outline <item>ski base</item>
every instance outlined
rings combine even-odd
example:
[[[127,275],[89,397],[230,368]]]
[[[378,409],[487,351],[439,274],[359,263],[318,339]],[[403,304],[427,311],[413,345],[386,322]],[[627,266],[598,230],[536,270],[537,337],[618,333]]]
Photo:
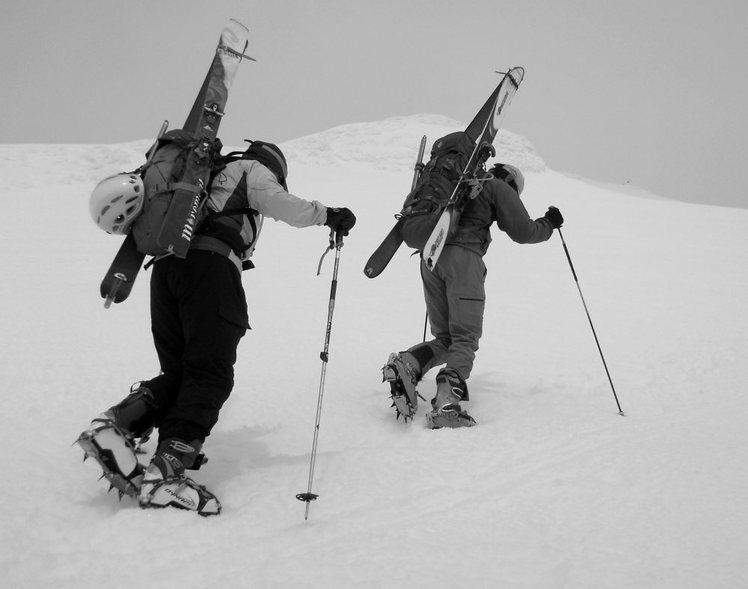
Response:
[[[455,211],[454,205],[448,205],[442,213],[429,239],[424,248],[423,255],[423,260],[429,270],[433,271],[437,261],[439,258],[452,228]]]
[[[364,273],[368,278],[374,278],[380,275],[389,263],[404,241],[400,233],[401,221],[398,221],[393,227],[379,246],[370,257],[365,266]]]
[[[105,307],[109,308],[112,303],[120,303],[127,299],[131,292],[136,278],[145,259],[145,255],[139,252],[132,234],[128,234],[119,249],[100,286],[101,297],[105,299]]]

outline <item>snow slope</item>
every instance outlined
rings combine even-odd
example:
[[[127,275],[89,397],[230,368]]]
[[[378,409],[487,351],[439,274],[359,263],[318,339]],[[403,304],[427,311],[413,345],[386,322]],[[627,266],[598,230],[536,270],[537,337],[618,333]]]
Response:
[[[147,274],[141,275],[129,302],[104,310],[97,286],[121,240],[100,232],[87,217],[87,199],[93,185],[106,175],[138,166],[149,140],[121,145],[0,145],[1,359],[4,393],[1,398],[0,429],[4,434],[4,480],[0,510],[0,585],[11,588],[152,587],[384,588],[425,587],[590,588],[735,588],[748,586],[748,449],[746,389],[748,336],[748,211],[636,197],[550,171],[525,138],[501,131],[499,157],[527,170],[525,204],[536,217],[554,203],[565,215],[564,234],[626,417],[620,417],[558,236],[540,245],[517,246],[497,230],[489,254],[485,330],[470,386],[475,429],[428,431],[421,410],[413,423],[396,422],[379,370],[389,353],[421,341],[424,315],[416,261],[404,248],[381,277],[369,281],[362,272],[365,260],[389,228],[409,186],[418,141],[425,132],[431,141],[463,125],[434,114],[343,126],[282,145],[290,162],[290,189],[299,195],[354,209],[360,221],[343,247],[313,491],[319,494],[307,520],[295,494],[306,490],[333,256],[315,273],[328,239],[324,228],[296,230],[275,222],[267,224],[255,256],[257,269],[244,274],[253,329],[240,345],[236,388],[205,448],[211,460],[195,477],[219,495],[225,512],[213,519],[175,510],[145,511],[107,491],[93,460],[82,464],[80,448],[70,445],[93,416],[121,398],[134,380],[153,376],[158,370],[149,335]],[[431,373],[419,389],[428,400],[435,390]]]

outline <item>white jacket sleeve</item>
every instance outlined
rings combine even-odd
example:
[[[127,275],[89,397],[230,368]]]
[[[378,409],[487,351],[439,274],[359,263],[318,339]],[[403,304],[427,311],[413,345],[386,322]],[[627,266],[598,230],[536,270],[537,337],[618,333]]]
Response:
[[[242,163],[247,173],[247,193],[249,205],[263,215],[278,221],[284,222],[294,227],[305,227],[324,224],[327,218],[327,208],[316,200],[308,201],[286,191],[278,182],[273,173],[260,163],[250,160],[243,160]]]

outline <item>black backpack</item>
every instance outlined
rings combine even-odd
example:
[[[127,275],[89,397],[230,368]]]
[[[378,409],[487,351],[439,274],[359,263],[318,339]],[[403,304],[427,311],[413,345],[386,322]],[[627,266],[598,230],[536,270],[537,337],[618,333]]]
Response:
[[[170,252],[160,244],[158,239],[163,227],[176,190],[179,186],[187,161],[198,142],[193,134],[179,129],[175,129],[164,134],[149,151],[150,160],[137,171],[141,176],[144,184],[144,203],[142,211],[133,223],[132,230],[138,250],[142,253],[158,257]],[[287,168],[285,158],[279,148],[273,144],[254,140],[245,151],[236,151],[223,155],[219,154],[222,147],[220,140],[216,139],[209,154],[211,171],[207,185],[208,191],[215,176],[231,162],[240,159],[256,160],[271,169],[278,177],[281,184],[286,187]],[[207,219],[212,219],[223,216],[248,215],[255,213],[254,209],[242,208],[206,213],[203,200],[195,226],[197,227]]]
[[[142,211],[132,224],[132,231],[138,250],[142,253],[155,256],[160,256],[170,252],[158,241],[164,226],[168,221],[168,214],[175,192],[180,186],[188,159],[199,142],[192,133],[177,128],[164,134],[149,151],[149,160],[137,172],[142,176],[144,187],[144,201]],[[217,138],[212,146],[209,155],[212,175],[220,159],[221,142]],[[200,222],[202,211],[201,207],[196,225]]]
[[[411,248],[421,250],[427,241],[469,161],[475,145],[465,132],[455,132],[438,139],[432,147],[430,159],[421,173],[414,189],[405,199],[400,216],[402,221],[400,231],[403,241]]]

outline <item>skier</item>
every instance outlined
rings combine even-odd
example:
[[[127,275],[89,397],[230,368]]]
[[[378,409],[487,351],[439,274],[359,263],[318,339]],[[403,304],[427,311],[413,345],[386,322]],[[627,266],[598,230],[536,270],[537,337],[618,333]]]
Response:
[[[431,403],[432,411],[425,417],[430,428],[473,426],[476,421],[460,406],[460,402],[469,400],[467,381],[470,375],[481,335],[485,302],[485,282],[486,268],[482,259],[491,243],[490,228],[494,221],[516,243],[539,243],[549,239],[554,229],[562,226],[563,218],[558,208],[550,207],[543,217],[532,220],[520,198],[524,185],[524,178],[520,170],[512,165],[497,163],[482,180],[483,188],[465,207],[455,230],[447,242],[434,270],[429,270],[422,259],[420,268],[427,311],[433,339],[413,346],[404,352],[391,353],[383,369],[383,379],[390,384],[392,398],[398,417],[402,414],[406,420],[414,416],[419,395],[415,386],[431,368],[447,363],[436,376],[437,392]]]
[[[240,159],[231,162],[214,178],[207,202],[208,215],[198,229],[185,259],[168,256],[154,262],[151,280],[151,321],[153,338],[161,369],[161,375],[137,385],[126,398],[96,418],[78,440],[88,455],[94,456],[104,468],[104,474],[121,493],[137,496],[141,508],[173,506],[198,511],[202,516],[220,513],[220,503],[212,493],[185,475],[185,469],[197,469],[203,461],[201,447],[218,420],[219,411],[233,389],[237,346],[249,327],[246,298],[241,281],[241,270],[253,267],[250,260],[265,216],[299,228],[324,224],[338,235],[346,236],[357,220],[349,208],[328,208],[316,201],[308,201],[287,192],[287,162],[281,150],[274,144],[255,141],[252,145],[254,159]],[[147,470],[138,464],[134,454],[135,440],[144,438],[154,426],[158,429],[158,445]]]

